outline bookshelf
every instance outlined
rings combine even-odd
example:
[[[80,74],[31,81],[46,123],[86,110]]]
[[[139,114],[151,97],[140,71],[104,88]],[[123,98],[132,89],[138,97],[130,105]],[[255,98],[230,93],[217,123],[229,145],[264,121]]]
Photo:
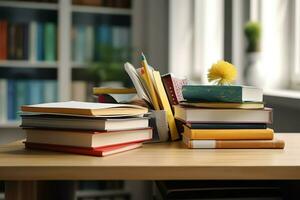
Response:
[[[91,25],[95,27],[100,23],[109,21],[112,25],[128,27],[131,32],[131,40],[129,45],[137,49],[142,49],[143,43],[139,40],[142,36],[138,27],[143,22],[139,19],[143,13],[140,12],[142,4],[137,0],[131,0],[131,8],[107,7],[102,7],[82,5],[73,5],[72,0],[58,0],[54,3],[50,2],[16,1],[0,0],[0,20],[7,20],[8,22],[27,23],[34,21],[45,23],[49,21],[55,24],[57,32],[56,38],[57,40],[57,46],[56,59],[50,62],[42,60],[20,59],[4,59],[0,60],[0,81],[4,79],[23,79],[24,76],[26,81],[27,79],[48,80],[52,80],[57,81],[57,100],[62,101],[72,100],[72,84],[73,80],[79,81],[81,73],[90,65],[95,63],[94,61],[86,62],[78,62],[72,59],[74,45],[71,37],[73,33],[72,27],[83,24],[85,25],[92,21]],[[0,118],[0,128],[8,129],[10,128],[15,129],[19,127],[20,123],[18,120],[4,120]],[[85,76],[82,81],[86,82],[88,78]],[[33,79],[29,76],[33,73]]]

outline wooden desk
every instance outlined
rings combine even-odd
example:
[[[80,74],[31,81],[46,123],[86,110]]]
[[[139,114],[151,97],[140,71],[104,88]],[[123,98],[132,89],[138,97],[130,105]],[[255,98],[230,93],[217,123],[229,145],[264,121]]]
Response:
[[[300,134],[292,133],[287,134],[277,134],[276,137],[286,140],[286,147],[284,150],[276,149],[222,149],[209,149],[205,150],[195,149],[185,149],[180,142],[157,144],[147,144],[142,148],[102,158],[43,151],[25,150],[23,144],[19,142],[6,145],[0,147],[0,180],[14,180],[14,182],[9,182],[13,187],[16,180],[111,180],[117,179],[132,180],[184,180],[189,179],[208,180],[269,180],[273,179],[280,180],[300,180]]]

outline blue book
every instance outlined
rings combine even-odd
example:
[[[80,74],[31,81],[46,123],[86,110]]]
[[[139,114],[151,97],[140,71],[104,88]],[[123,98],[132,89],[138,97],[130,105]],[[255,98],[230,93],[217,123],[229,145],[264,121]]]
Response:
[[[15,98],[15,80],[9,79],[7,82],[7,116],[8,120],[15,120],[16,118],[15,103],[14,104]]]
[[[56,102],[58,101],[58,88],[57,81],[55,80],[45,80],[43,86],[44,84],[43,91],[43,102],[47,103]]]
[[[184,99],[185,99],[189,102],[231,102],[235,103],[250,102],[262,102],[263,100],[263,93],[262,89],[246,86],[236,86],[238,85],[230,86],[207,85],[184,85],[182,88],[182,92]]]
[[[21,106],[29,104],[28,86],[28,81],[26,80],[16,80],[15,91],[15,108],[14,108],[16,119],[20,119],[19,115],[16,113],[20,111],[21,107]]]
[[[29,104],[38,104],[43,102],[43,82],[40,80],[29,80],[28,86],[29,88]]]
[[[75,45],[74,49],[75,53],[74,58],[75,62],[82,63],[84,63],[85,59],[86,44],[85,43],[85,26],[81,25],[79,25],[75,27]]]
[[[112,47],[112,28],[109,26],[105,24],[102,25],[98,27],[97,26],[96,41],[96,53],[95,58],[98,60],[104,59],[102,58],[105,57],[104,53]]]
[[[36,51],[37,55],[36,57],[38,61],[43,61],[44,59],[44,27],[42,23],[38,22],[37,25],[37,29],[36,46]]]

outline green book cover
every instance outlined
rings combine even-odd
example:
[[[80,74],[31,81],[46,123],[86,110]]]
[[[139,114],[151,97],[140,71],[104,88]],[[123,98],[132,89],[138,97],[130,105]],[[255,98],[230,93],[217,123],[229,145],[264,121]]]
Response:
[[[243,101],[243,88],[245,88],[245,86],[224,86],[204,85],[186,85],[182,87],[182,93],[185,100],[192,102],[202,101],[205,102],[229,102],[242,103]]]
[[[53,23],[46,23],[44,29],[44,43],[45,61],[56,61],[56,56],[57,42],[57,38],[56,25]]]

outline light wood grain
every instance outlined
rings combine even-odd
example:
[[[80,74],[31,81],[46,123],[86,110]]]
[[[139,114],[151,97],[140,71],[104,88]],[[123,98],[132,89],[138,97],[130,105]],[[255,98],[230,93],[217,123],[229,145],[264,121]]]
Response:
[[[295,133],[291,134],[276,134],[277,138],[285,140],[286,146],[284,150],[276,149],[185,149],[180,142],[153,144],[146,144],[142,148],[102,158],[43,151],[25,150],[21,142],[12,143],[4,146],[0,146],[0,180],[76,180],[115,179],[138,180],[187,179],[276,179],[300,179],[300,134]]]

